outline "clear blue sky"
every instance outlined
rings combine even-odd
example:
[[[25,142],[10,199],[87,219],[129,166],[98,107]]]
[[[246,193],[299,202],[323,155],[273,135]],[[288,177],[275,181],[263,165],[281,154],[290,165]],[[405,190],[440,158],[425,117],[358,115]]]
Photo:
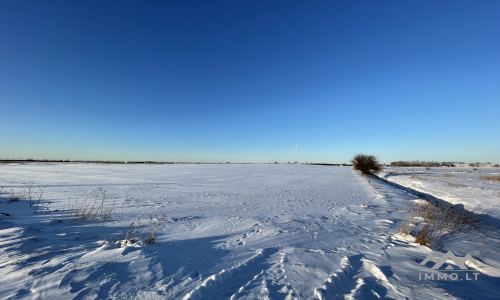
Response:
[[[500,1],[118,1],[19,1],[0,1],[0,158],[47,158],[184,161],[282,162],[295,160],[295,143],[301,147],[300,160],[306,162],[346,162],[356,153],[374,154],[383,161],[416,160],[500,162]]]

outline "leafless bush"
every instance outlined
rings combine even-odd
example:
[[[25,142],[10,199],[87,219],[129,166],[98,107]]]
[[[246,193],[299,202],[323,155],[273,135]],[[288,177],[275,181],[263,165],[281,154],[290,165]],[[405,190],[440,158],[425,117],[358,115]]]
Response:
[[[417,202],[409,205],[409,212],[405,220],[398,224],[398,233],[405,235],[409,235],[416,236],[415,242],[429,247],[433,249],[439,248],[444,241],[451,235],[455,233],[476,229],[480,224],[482,219],[477,215],[471,212],[460,211],[449,205],[435,205],[429,202]]]
[[[30,207],[32,206],[32,198],[34,195],[34,181],[29,181],[25,183],[23,183],[24,187],[22,188],[25,196],[28,198]]]
[[[30,181],[23,183],[22,189],[23,193],[20,197],[20,198],[24,196],[28,199],[30,207],[33,207],[36,214],[38,209],[39,211],[43,205],[44,206],[41,202],[44,192],[45,187],[41,186],[37,186],[37,188],[35,188],[35,182],[34,181]]]
[[[39,186],[38,187],[38,191],[37,196],[38,200],[37,202],[33,204],[35,211],[40,209],[41,205],[41,202],[43,195],[45,187]],[[31,202],[30,205],[31,207]],[[50,205],[50,202],[49,203]]]
[[[356,154],[351,161],[352,165],[353,163],[353,168],[359,171],[364,175],[370,175],[379,173],[381,170],[381,168],[378,160],[374,155]]]
[[[480,176],[479,179],[484,180],[496,182],[500,182],[500,176]]]

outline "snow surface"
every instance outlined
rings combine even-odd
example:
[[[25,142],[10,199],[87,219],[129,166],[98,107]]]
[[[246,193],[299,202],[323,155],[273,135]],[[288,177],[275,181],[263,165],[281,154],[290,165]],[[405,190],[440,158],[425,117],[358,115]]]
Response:
[[[137,165],[62,164],[0,164],[0,186],[4,186],[0,201],[0,212],[11,216],[0,216],[0,299],[465,299],[499,299],[500,285],[500,257],[494,243],[498,241],[495,231],[480,239],[467,236],[456,236],[437,251],[412,243],[411,238],[396,235],[396,224],[406,216],[401,204],[418,198],[385,183],[361,177],[349,167],[296,165]],[[442,257],[450,248],[460,258],[471,252],[481,263],[478,281],[419,281],[419,273],[429,272],[429,265],[419,265],[429,253]],[[95,219],[79,221],[64,218],[64,210],[77,201],[96,201],[100,199],[99,188],[103,188],[109,197],[108,205],[114,205],[116,213],[111,221]],[[161,213],[165,214],[164,222],[159,226],[156,244],[105,242],[125,235],[126,228],[140,217],[144,226],[138,231],[141,235],[157,222]],[[43,198],[44,209],[35,214],[25,198],[17,202],[7,203],[8,192],[21,192],[23,184],[29,180],[46,187]],[[498,207],[498,201],[491,200],[488,205]]]
[[[497,215],[500,207],[500,183],[479,179],[483,176],[500,176],[500,168],[452,168],[440,167],[427,170],[424,168],[386,168],[380,176],[386,179],[421,192],[430,194],[446,201],[452,204],[463,204],[468,210]]]

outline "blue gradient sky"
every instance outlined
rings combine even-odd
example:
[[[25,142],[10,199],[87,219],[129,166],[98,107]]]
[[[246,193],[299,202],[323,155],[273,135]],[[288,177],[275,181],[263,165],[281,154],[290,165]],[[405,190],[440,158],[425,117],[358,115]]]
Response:
[[[384,162],[401,160],[476,161],[500,163],[500,1],[99,1],[21,1],[0,1],[0,158],[47,158],[184,161],[284,162],[295,160],[294,145],[299,143],[301,162],[346,162],[356,153],[374,154]]]

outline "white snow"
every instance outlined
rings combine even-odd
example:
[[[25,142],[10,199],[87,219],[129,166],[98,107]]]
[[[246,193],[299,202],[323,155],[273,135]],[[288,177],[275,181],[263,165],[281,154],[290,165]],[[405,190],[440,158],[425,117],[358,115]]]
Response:
[[[418,198],[385,183],[359,176],[349,167],[297,165],[109,165],[108,164],[0,164],[0,186],[4,186],[0,201],[0,212],[11,216],[0,216],[0,299],[380,299],[464,299],[498,299],[500,280],[500,257],[490,246],[498,238],[494,230],[480,241],[463,235],[449,240],[438,252],[412,242],[411,238],[396,235],[396,224],[407,215],[402,209],[402,201]],[[430,267],[418,265],[430,253],[441,256],[451,248],[456,255],[462,257],[479,249],[477,257],[481,264],[477,281],[419,281],[419,273],[428,272]],[[63,217],[70,202],[100,200],[99,188],[106,190],[108,206],[114,203],[115,213],[112,221],[104,221],[97,218],[77,222]],[[140,217],[143,227],[137,231],[144,234],[156,223],[161,212],[166,216],[158,229],[156,244],[115,242],[104,242],[125,236],[126,229]],[[25,197],[20,201],[7,203],[8,193],[21,191],[23,183],[34,180],[36,186],[46,186],[43,196],[44,209],[35,214]],[[470,193],[456,194],[457,201],[469,204],[477,188],[474,184]],[[490,208],[499,208],[494,192],[487,202]]]
[[[490,213],[494,214],[499,207],[500,197],[500,183],[480,179],[481,176],[500,176],[500,168],[431,168],[429,171],[424,168],[414,168],[386,168],[381,176],[388,180],[416,190],[422,192],[430,194],[453,204],[463,204],[467,209]]]

